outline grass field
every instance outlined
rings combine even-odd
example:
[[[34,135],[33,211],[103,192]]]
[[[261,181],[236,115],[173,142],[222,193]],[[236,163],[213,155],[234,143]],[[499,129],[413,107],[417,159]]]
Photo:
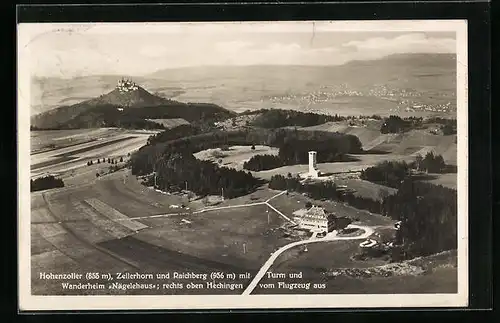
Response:
[[[86,184],[32,194],[31,236],[33,289],[33,294],[46,293],[62,293],[60,282],[36,279],[41,272],[73,272],[82,273],[95,271],[108,272],[120,272],[141,269],[134,261],[123,258],[98,245],[103,242],[117,239],[121,239],[134,234],[145,226],[149,227],[152,223],[143,223],[139,225],[140,221],[133,221],[134,226],[128,221],[123,221],[116,216],[120,214],[127,217],[160,214],[168,209],[166,200],[154,205],[148,197],[159,193],[152,191],[142,191],[138,188],[143,188],[139,183],[127,185],[127,178],[120,173],[115,173],[106,178],[92,180]],[[98,208],[91,206],[87,201],[94,201]]]
[[[243,170],[243,164],[254,156],[257,155],[278,155],[278,148],[260,145],[255,145],[255,149],[253,151],[250,146],[232,146],[227,150],[221,150],[220,148],[203,150],[194,154],[195,157],[202,160],[210,160],[218,163],[219,159],[221,162],[219,165],[226,167],[233,168],[239,170]]]
[[[437,178],[426,180],[430,183],[437,185],[442,185],[453,189],[457,189],[457,174],[455,173],[447,173],[443,174],[432,174],[432,176]]]
[[[284,223],[282,218],[273,212],[269,212],[269,224],[265,205],[233,209],[228,209],[192,214],[185,209],[171,209],[171,205],[185,204],[195,209],[196,203],[189,204],[182,196],[163,194],[143,186],[125,169],[84,184],[32,194],[32,259],[33,293],[61,294],[78,292],[62,291],[60,283],[37,279],[41,272],[72,272],[83,273],[91,271],[108,272],[120,272],[134,270],[140,272],[160,272],[173,270],[186,271],[192,270],[204,272],[217,271],[233,272],[237,274],[256,271],[275,249],[292,241],[277,228]],[[266,200],[277,193],[262,188],[250,196],[228,201],[225,205]],[[222,293],[239,294],[242,290],[201,290],[191,292],[205,294]],[[111,294],[126,293],[123,291],[86,291],[85,293]],[[163,290],[159,293],[185,293],[187,291]],[[158,293],[154,291],[130,291],[129,293]],[[240,281],[246,284],[247,278]]]
[[[335,179],[335,183],[339,185],[344,185],[351,189],[355,189],[355,194],[367,198],[371,198],[375,200],[380,200],[382,195],[383,196],[386,194],[395,194],[397,190],[393,188],[381,185],[364,180],[360,179]]]
[[[121,157],[127,158],[127,155],[145,145],[149,136],[155,132],[148,131],[142,131],[118,129],[91,129],[87,131],[74,131],[70,130],[56,131],[46,131],[32,132],[32,142],[33,137],[50,145],[52,148],[39,151],[33,154],[33,147],[31,157],[31,172],[32,176],[38,176],[49,173],[66,176],[77,169],[83,167],[87,167],[82,173],[90,169],[86,165],[91,159],[95,164],[97,159],[108,158],[113,158],[117,159]],[[97,169],[104,165],[91,167]],[[79,176],[81,172],[75,174]]]
[[[53,149],[68,147],[74,145],[81,144],[95,140],[98,138],[104,139],[124,132],[125,131],[115,128],[92,128],[88,129],[60,130],[34,131],[30,131],[31,154],[33,154]]]
[[[168,250],[173,250],[201,258],[213,260],[225,264],[239,267],[246,270],[257,270],[275,249],[293,241],[283,237],[283,233],[278,228],[285,223],[280,216],[272,212],[269,213],[269,225],[265,206],[255,206],[246,208],[217,210],[189,216],[165,218],[164,225],[140,232],[135,237],[141,240],[159,245]]]

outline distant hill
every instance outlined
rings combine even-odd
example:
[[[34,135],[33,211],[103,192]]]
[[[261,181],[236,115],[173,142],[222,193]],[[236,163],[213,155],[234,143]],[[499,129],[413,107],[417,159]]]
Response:
[[[134,79],[151,93],[157,96],[183,102],[209,102],[237,112],[248,110],[270,109],[275,108],[344,115],[353,114],[394,114],[416,105],[450,105],[452,115],[456,106],[456,56],[451,54],[397,54],[374,60],[354,61],[337,66],[213,66],[166,69]],[[80,77],[68,80],[54,79],[35,79],[32,85],[32,114],[49,110],[62,105],[68,105],[90,99],[104,92],[111,91],[118,80],[117,75]],[[355,96],[347,96],[342,93],[356,92]],[[387,89],[391,90],[390,96],[383,97]],[[447,116],[448,112],[443,112],[442,116]],[[410,92],[411,96],[404,96]]]
[[[149,128],[161,127],[162,125],[147,119],[164,119],[181,118],[189,122],[210,121],[222,120],[235,115],[235,113],[214,104],[206,103],[184,103],[164,98],[150,93],[133,82],[126,86],[118,86],[108,93],[76,104],[60,107],[31,117],[31,124],[33,128],[42,129],[68,129],[81,128],[104,127]]]
[[[149,79],[164,80],[182,80],[186,81],[199,80],[207,81],[215,77],[225,80],[234,80],[238,78],[242,81],[250,81],[255,79],[270,80],[286,80],[290,83],[289,88],[297,84],[318,81],[325,81],[325,84],[330,84],[330,81],[338,81],[344,79],[346,83],[361,84],[367,82],[366,77],[368,77],[370,82],[383,83],[387,80],[387,75],[375,73],[382,69],[386,69],[386,74],[399,74],[400,78],[432,72],[436,74],[449,74],[453,77],[456,69],[456,54],[423,54],[394,54],[379,59],[367,60],[354,60],[342,65],[263,65],[241,66],[213,66],[191,67],[164,69],[145,76]],[[355,70],[363,70],[363,75],[347,75],[343,73]]]
[[[91,105],[113,105],[123,107],[137,108],[157,106],[163,104],[172,102],[172,101],[153,95],[141,87],[138,87],[136,90],[127,92],[121,92],[117,89],[93,99],[86,101],[86,104]]]
[[[123,77],[116,75],[94,75],[92,76],[85,76],[66,79],[51,77],[33,77],[31,84],[31,115],[42,113],[62,106],[67,106],[96,98],[115,89],[117,82]],[[141,77],[134,77],[135,81],[140,84],[143,89],[155,95],[163,97],[163,95],[158,95],[157,90],[162,89],[157,86],[165,81]],[[167,89],[170,90],[179,90],[178,85]]]

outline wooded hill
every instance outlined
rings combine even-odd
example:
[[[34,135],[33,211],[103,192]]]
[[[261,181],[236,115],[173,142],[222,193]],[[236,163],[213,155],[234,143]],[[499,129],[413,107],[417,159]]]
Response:
[[[208,103],[184,103],[167,99],[151,94],[139,86],[135,91],[123,93],[116,89],[99,97],[68,106],[63,106],[32,117],[31,122],[32,127],[36,129],[69,129],[103,127],[117,127],[146,129],[155,128],[163,128],[162,126],[145,119],[157,119],[182,118],[189,122],[195,122],[199,121],[210,122],[226,119],[237,114],[216,105]]]

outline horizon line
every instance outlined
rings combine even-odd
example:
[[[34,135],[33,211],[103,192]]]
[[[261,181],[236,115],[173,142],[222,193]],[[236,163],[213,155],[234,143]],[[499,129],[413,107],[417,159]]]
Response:
[[[60,76],[36,75],[32,75],[32,79],[37,78],[41,79],[44,78],[71,79],[90,77],[101,77],[105,76],[116,77],[136,77],[141,78],[154,76],[154,74],[167,70],[193,69],[200,68],[228,68],[261,67],[335,67],[344,66],[356,62],[366,62],[383,60],[384,59],[395,56],[424,55],[441,55],[456,56],[456,53],[394,53],[379,58],[369,59],[356,59],[338,64],[319,64],[321,63],[313,64],[246,64],[208,65],[191,65],[172,67],[163,67],[155,71],[139,75],[124,73],[126,74],[98,74],[78,75],[66,77]]]

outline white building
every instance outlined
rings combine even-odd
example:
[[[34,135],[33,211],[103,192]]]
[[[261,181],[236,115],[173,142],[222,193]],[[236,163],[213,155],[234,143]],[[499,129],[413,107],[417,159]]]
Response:
[[[308,162],[308,171],[303,173],[298,174],[300,177],[305,179],[310,178],[318,178],[322,174],[321,173],[317,168],[317,152],[315,151],[309,151],[308,154],[309,157]]]
[[[315,206],[313,206],[307,210],[301,210],[294,212],[294,220],[298,225],[299,228],[308,230],[312,232],[330,232],[334,229],[335,225],[335,216],[332,214],[327,214],[323,208]]]
[[[309,151],[308,156],[309,154],[308,172],[306,173],[301,174],[301,177],[306,178],[317,178],[319,177],[321,173],[320,172],[317,168],[317,161],[316,156],[317,158],[317,152],[315,151]]]

